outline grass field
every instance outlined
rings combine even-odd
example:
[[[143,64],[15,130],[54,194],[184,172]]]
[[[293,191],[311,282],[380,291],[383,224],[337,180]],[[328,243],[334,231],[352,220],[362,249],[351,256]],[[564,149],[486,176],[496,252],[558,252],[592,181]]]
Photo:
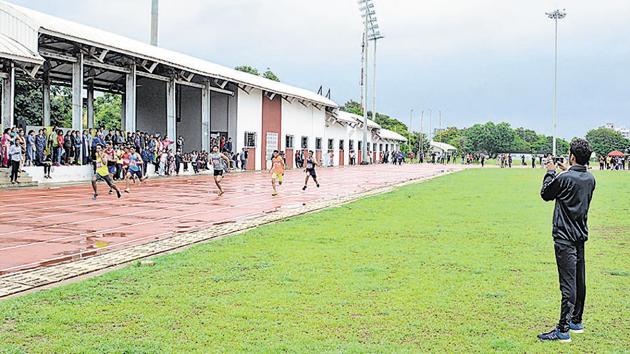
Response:
[[[571,344],[538,343],[535,335],[554,326],[559,312],[559,292],[550,230],[553,204],[545,204],[538,196],[543,171],[486,169],[465,171],[336,208],[260,228],[234,237],[194,247],[185,252],[159,257],[153,267],[131,266],[85,281],[0,302],[0,352],[178,352],[237,351],[260,352],[494,352],[630,352],[630,173],[596,172],[598,184],[590,215],[591,239],[587,244],[588,295],[585,316],[586,333],[574,336]]]

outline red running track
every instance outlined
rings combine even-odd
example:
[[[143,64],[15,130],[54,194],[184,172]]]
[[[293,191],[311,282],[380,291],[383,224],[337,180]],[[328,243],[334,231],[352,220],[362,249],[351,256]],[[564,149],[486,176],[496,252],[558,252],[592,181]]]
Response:
[[[4,274],[54,264],[172,236],[176,234],[205,229],[221,223],[228,222],[314,201],[331,199],[406,181],[430,176],[446,168],[442,165],[379,165],[317,169],[321,187],[317,189],[311,180],[306,191],[301,190],[305,174],[300,170],[287,171],[278,196],[272,197],[269,173],[264,172],[227,174],[222,185],[227,193],[218,198],[212,176],[208,175],[155,179],[141,185],[132,185],[131,194],[126,194],[120,199],[107,194],[107,185],[99,183],[99,199],[93,202],[91,187],[87,184],[55,188],[38,188],[0,191],[0,199],[5,207],[0,209],[0,274]]]

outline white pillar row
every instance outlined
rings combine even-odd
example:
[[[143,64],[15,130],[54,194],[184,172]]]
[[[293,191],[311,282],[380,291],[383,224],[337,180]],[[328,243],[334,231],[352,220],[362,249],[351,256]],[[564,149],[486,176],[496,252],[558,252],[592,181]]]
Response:
[[[72,130],[82,130],[83,108],[82,92],[83,88],[83,55],[84,54],[80,53],[77,58],[76,62],[72,64]]]
[[[201,126],[202,132],[202,150],[210,151],[210,132],[211,110],[211,96],[210,83],[206,82],[203,90],[202,91],[202,122]]]
[[[175,79],[168,80],[167,87],[167,129],[166,134],[168,138],[175,142],[177,140],[176,131],[176,84]],[[175,148],[175,144],[172,144],[173,148]]]
[[[92,85],[90,85],[87,90],[87,124],[89,129],[94,128],[95,124],[94,109],[94,89]]]
[[[50,94],[51,91],[49,77],[45,77],[42,89],[43,91],[43,126],[47,127],[51,125],[51,117]]]
[[[124,117],[122,126],[124,131],[128,131],[132,132],[136,131],[136,93],[137,85],[136,64],[134,63],[129,67],[131,71],[126,76],[126,85],[124,105],[125,106],[124,113]]]
[[[13,127],[14,123],[15,97],[15,69],[12,62],[11,63],[6,74],[9,76],[2,80],[2,109],[1,116],[2,128],[4,129]]]

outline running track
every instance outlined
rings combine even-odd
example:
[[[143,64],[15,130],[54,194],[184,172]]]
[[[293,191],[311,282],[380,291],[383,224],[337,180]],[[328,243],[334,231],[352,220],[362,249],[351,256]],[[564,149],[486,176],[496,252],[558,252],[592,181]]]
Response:
[[[99,198],[95,202],[91,198],[91,187],[87,184],[55,188],[38,188],[0,191],[0,199],[5,207],[0,210],[0,275],[63,262],[172,236],[178,234],[209,228],[214,225],[271,212],[286,207],[353,194],[411,180],[430,176],[446,168],[442,165],[379,165],[318,169],[318,176],[322,187],[318,189],[311,180],[307,191],[301,191],[305,174],[300,170],[287,171],[278,196],[272,198],[269,173],[228,173],[222,184],[226,192],[224,196],[217,197],[212,175],[204,175],[150,180],[142,185],[132,185],[132,192],[121,199],[108,195],[106,184],[99,183]],[[451,165],[448,169],[460,169]]]

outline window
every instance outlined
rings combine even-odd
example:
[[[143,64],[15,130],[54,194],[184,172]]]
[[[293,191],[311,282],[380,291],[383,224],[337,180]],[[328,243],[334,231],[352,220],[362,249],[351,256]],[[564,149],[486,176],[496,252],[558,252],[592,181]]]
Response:
[[[389,144],[385,144],[385,151],[387,151],[388,153],[389,149]]]
[[[301,139],[301,148],[304,149],[308,149],[308,137],[302,136]]]
[[[322,138],[316,138],[315,146],[316,150],[321,150],[322,146]]]
[[[345,141],[343,140],[339,140],[339,150],[344,150],[345,148],[345,144],[344,146]]]
[[[379,144],[379,151],[383,151],[383,144]]]
[[[354,140],[349,140],[349,148],[350,150],[354,150]]]
[[[286,135],[285,140],[285,147],[288,148],[292,149],[294,147],[294,143],[293,141],[294,137],[291,135]]]
[[[358,150],[360,150],[361,152],[362,148],[362,141],[359,141],[358,144]]]
[[[377,148],[377,144],[375,143],[373,143],[373,147],[372,151],[376,151]]]
[[[328,139],[328,150],[333,150],[334,148],[334,140],[332,139]]]
[[[245,142],[244,146],[247,147],[255,147],[256,145],[256,133],[252,132],[245,132],[245,137],[244,142]]]

